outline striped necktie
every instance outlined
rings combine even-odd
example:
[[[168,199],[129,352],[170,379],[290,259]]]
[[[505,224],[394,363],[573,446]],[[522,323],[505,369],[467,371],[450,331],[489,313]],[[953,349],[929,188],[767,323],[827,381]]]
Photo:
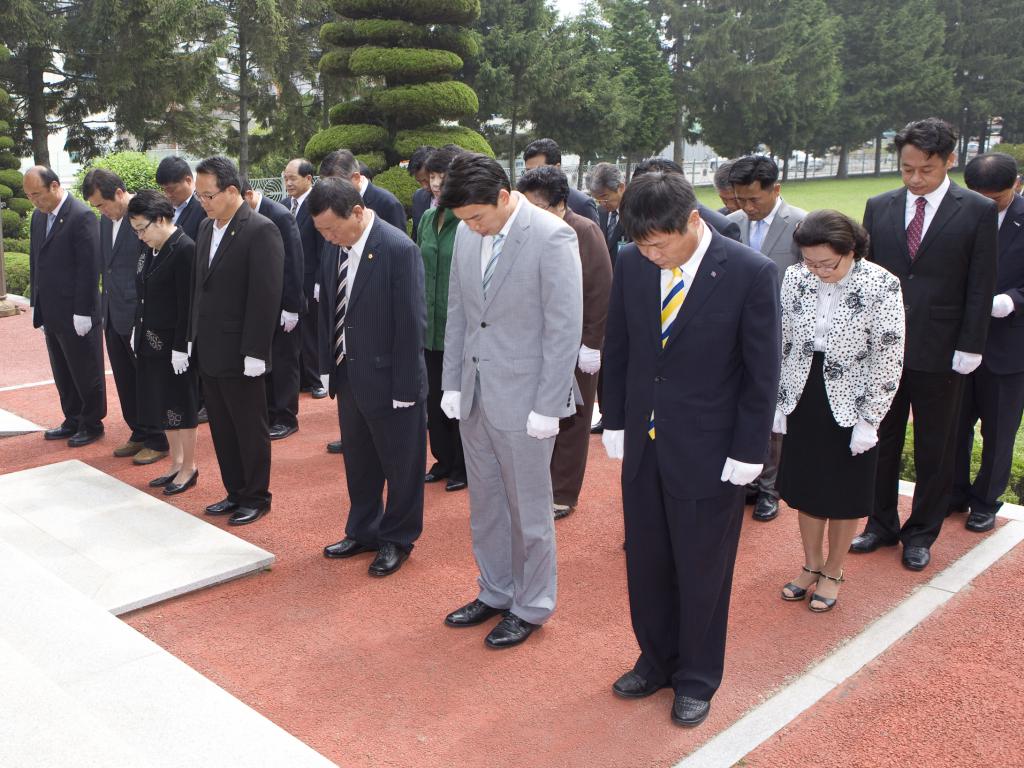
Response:
[[[298,199],[293,197],[291,201],[291,213],[293,217],[297,215],[298,205]]]
[[[344,322],[347,304],[347,277],[349,253],[349,249],[341,248],[339,255],[339,264],[338,269],[334,332],[334,357],[336,365],[340,365],[345,353],[343,341]]]
[[[496,264],[503,246],[506,235],[500,233],[493,236],[491,254],[484,271],[482,280],[483,294],[486,300],[488,287],[496,268]]]
[[[672,269],[672,273],[668,288],[661,302],[661,347],[666,347],[674,319],[686,296],[684,278],[682,270],[678,267]],[[649,421],[648,433],[651,440],[655,440],[655,426],[654,411],[652,411]]]

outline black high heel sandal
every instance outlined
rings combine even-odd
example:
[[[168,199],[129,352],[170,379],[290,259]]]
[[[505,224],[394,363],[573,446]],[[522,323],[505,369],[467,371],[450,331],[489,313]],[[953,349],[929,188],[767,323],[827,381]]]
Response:
[[[793,582],[788,582],[783,588],[781,595],[782,599],[786,601],[801,601],[807,596],[809,587],[804,589]],[[802,568],[804,572],[821,576],[821,571],[809,569],[805,564]],[[792,595],[787,595],[785,590],[789,590]]]
[[[809,603],[809,609],[814,612],[822,613],[827,612],[833,609],[837,602],[837,598],[828,598],[818,595],[816,591]],[[838,584],[845,581],[842,570],[838,577],[833,577],[822,572],[818,578],[824,578]]]

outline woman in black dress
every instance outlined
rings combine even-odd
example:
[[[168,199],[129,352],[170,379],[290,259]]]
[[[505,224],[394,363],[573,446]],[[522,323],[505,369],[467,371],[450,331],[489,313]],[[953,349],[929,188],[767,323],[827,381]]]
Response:
[[[815,587],[809,608],[820,613],[835,606],[846,554],[862,519],[872,511],[877,460],[877,428],[890,407],[902,374],[905,326],[903,301],[899,280],[885,269],[863,260],[869,246],[865,229],[838,211],[823,210],[810,213],[792,235],[801,251],[802,261],[786,269],[781,295],[783,356],[777,409],[773,431],[786,435],[781,456],[778,486],[782,499],[799,513],[799,524],[805,557],[802,574],[782,588],[783,600],[800,601]],[[824,555],[822,541],[828,527],[828,557]]]
[[[127,211],[133,231],[148,246],[140,257],[136,277],[139,297],[133,339],[137,362],[137,387],[141,423],[161,424],[167,435],[172,459],[172,471],[149,482],[150,487],[162,487],[165,495],[178,494],[194,486],[198,477],[195,454],[196,442],[198,386],[195,369],[190,369],[187,336],[192,288],[192,273],[196,244],[173,222],[174,208],[162,192],[144,189],[133,197]]]

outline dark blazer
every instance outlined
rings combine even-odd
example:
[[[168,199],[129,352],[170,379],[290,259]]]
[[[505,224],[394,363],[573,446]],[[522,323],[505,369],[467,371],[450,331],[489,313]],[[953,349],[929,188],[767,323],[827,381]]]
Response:
[[[760,254],[715,232],[663,349],[660,340],[661,271],[631,244],[623,247],[615,266],[602,364],[603,377],[602,414],[605,430],[625,429],[623,481],[633,480],[640,465],[652,409],[655,414],[657,437],[655,442],[661,476],[667,492],[679,499],[699,499],[723,495],[731,487],[719,480],[726,458],[752,464],[763,463],[776,405],[780,365],[780,313],[776,265]]]
[[[135,317],[135,351],[139,354],[167,354],[170,350],[187,353],[189,316],[192,299],[192,278],[196,248],[195,244],[179,226],[170,236],[154,259],[152,249],[146,248],[139,262],[136,277],[137,292],[140,298]],[[154,336],[161,344],[159,349],[147,342]]]
[[[423,353],[426,329],[426,311],[423,261],[418,248],[404,232],[375,216],[348,297],[345,318],[345,335],[347,374],[360,409],[368,415],[381,415],[392,410],[392,401],[417,402],[425,399],[427,392],[426,368]],[[319,306],[322,328],[331,330],[323,335],[333,337],[321,347],[323,353],[332,354],[339,248],[328,247],[320,279],[321,291]],[[321,370],[330,371],[329,393],[333,398],[337,392],[336,371],[333,360],[321,360]]]
[[[284,252],[283,276],[281,309],[296,314],[304,312],[306,308],[306,301],[303,292],[303,268],[304,258],[301,240],[296,220],[285,206],[263,195],[258,208],[258,212],[273,222],[281,234]]]
[[[612,232],[608,231],[609,212],[602,207],[599,211],[599,225],[606,238],[606,242],[613,267],[616,262],[618,251],[623,244],[629,242],[629,239],[625,232],[620,216]]]
[[[702,204],[698,203],[697,208],[702,219],[716,231],[724,236],[737,242],[741,242],[741,237],[740,228],[738,224],[720,213]]]
[[[209,218],[202,224],[196,246],[196,258],[189,338],[194,344],[193,359],[197,361],[200,373],[210,377],[236,377],[244,375],[244,357],[248,356],[265,361],[267,370],[271,371],[271,343],[279,321],[283,279],[284,248],[280,233],[273,223],[243,202],[229,224],[212,262],[209,257],[214,222]]]
[[[1024,198],[1016,194],[1007,210],[998,234],[998,267],[994,294],[1008,294],[1014,303],[1015,309],[1007,318],[991,318],[983,360],[992,373],[1003,374],[1024,373]]]
[[[376,186],[371,181],[362,195],[365,205],[370,208],[382,219],[393,225],[403,233],[407,233],[407,216],[404,208],[398,200],[390,191]]]
[[[324,248],[324,239],[316,229],[307,204],[308,198],[299,208],[295,217],[303,253],[303,284],[307,298],[312,299],[313,287],[317,280],[320,270],[321,254]]]
[[[863,223],[870,235],[868,259],[888,269],[900,279],[904,298],[907,327],[905,354],[905,369],[937,373],[950,371],[954,351],[983,354],[989,325],[997,261],[997,213],[995,204],[989,199],[951,183],[923,238],[914,263],[910,260],[905,227],[906,188],[886,192],[868,200]]]
[[[412,201],[412,238],[414,242],[418,242],[418,230],[419,222],[423,214],[431,208],[432,195],[430,191],[421,187],[413,194]]]
[[[119,228],[116,242],[112,242],[113,222],[105,216],[101,216],[99,223],[100,232],[99,239],[102,268],[102,315],[104,322],[109,321],[114,331],[121,336],[128,336],[134,323],[138,298],[136,278],[140,257],[146,247],[134,232],[126,213]]]
[[[207,219],[206,212],[202,207],[197,197],[193,195],[175,223],[194,241],[196,241],[200,224]]]
[[[101,260],[99,240],[99,222],[88,205],[69,194],[57,213],[57,217],[48,237],[46,233],[47,215],[37,210],[33,212],[30,227],[30,270],[31,304],[34,308],[34,328],[45,324],[52,331],[73,332],[73,315],[89,316],[96,326],[102,317],[99,283]]]
[[[568,208],[578,215],[588,219],[599,225],[600,221],[597,203],[588,195],[577,189],[570,187],[568,201]]]

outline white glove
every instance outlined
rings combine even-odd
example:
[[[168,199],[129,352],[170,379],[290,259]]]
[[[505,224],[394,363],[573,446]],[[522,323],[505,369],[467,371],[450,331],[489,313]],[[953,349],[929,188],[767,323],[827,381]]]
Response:
[[[320,374],[320,380],[321,384],[324,389],[328,389],[330,380],[330,374]]]
[[[460,418],[461,404],[461,393],[458,391],[444,391],[440,405],[442,411],[448,418],[457,420]]]
[[[284,329],[285,333],[289,333],[293,331],[298,322],[298,314],[281,310],[280,324]]]
[[[624,430],[611,430],[605,429],[602,433],[602,442],[605,448],[607,454],[610,459],[623,459],[624,455]]]
[[[314,286],[313,297],[315,301],[319,301],[320,286],[317,282]]]
[[[781,410],[776,409],[773,422],[772,432],[782,435],[785,435],[787,431],[787,417]]]
[[[546,439],[555,437],[559,433],[558,417],[550,417],[541,415],[531,410],[528,416],[526,427],[527,434],[532,437],[539,439]]]
[[[407,408],[413,406],[415,402],[409,402],[393,400],[393,409]]]
[[[595,374],[599,371],[601,362],[601,354],[600,350],[592,349],[585,345],[581,345],[578,360],[578,367],[583,373],[590,374]]]
[[[73,322],[75,330],[78,336],[82,337],[88,334],[92,327],[92,321],[91,317],[87,316],[73,315]]]
[[[171,361],[172,368],[175,374],[179,375],[187,371],[189,364],[189,357],[187,353],[174,350],[172,350]]]
[[[853,428],[850,446],[851,455],[855,456],[870,450],[878,443],[877,428],[860,418],[856,423]]]
[[[250,377],[256,377],[262,375],[266,372],[266,363],[262,360],[248,356],[244,357],[244,375]]]
[[[763,464],[752,464],[740,462],[731,458],[727,458],[724,465],[721,477],[721,482],[729,482],[735,485],[744,486],[754,481],[761,473],[763,469]]]
[[[952,367],[954,371],[962,375],[967,375],[973,372],[982,362],[982,354],[955,351],[953,356]]]
[[[133,326],[130,334],[129,345],[131,350],[135,351],[134,339],[135,337],[135,327]]]
[[[995,318],[1003,318],[1014,312],[1015,306],[1011,297],[1006,294],[999,294],[993,297],[993,303],[991,312],[991,316]]]

